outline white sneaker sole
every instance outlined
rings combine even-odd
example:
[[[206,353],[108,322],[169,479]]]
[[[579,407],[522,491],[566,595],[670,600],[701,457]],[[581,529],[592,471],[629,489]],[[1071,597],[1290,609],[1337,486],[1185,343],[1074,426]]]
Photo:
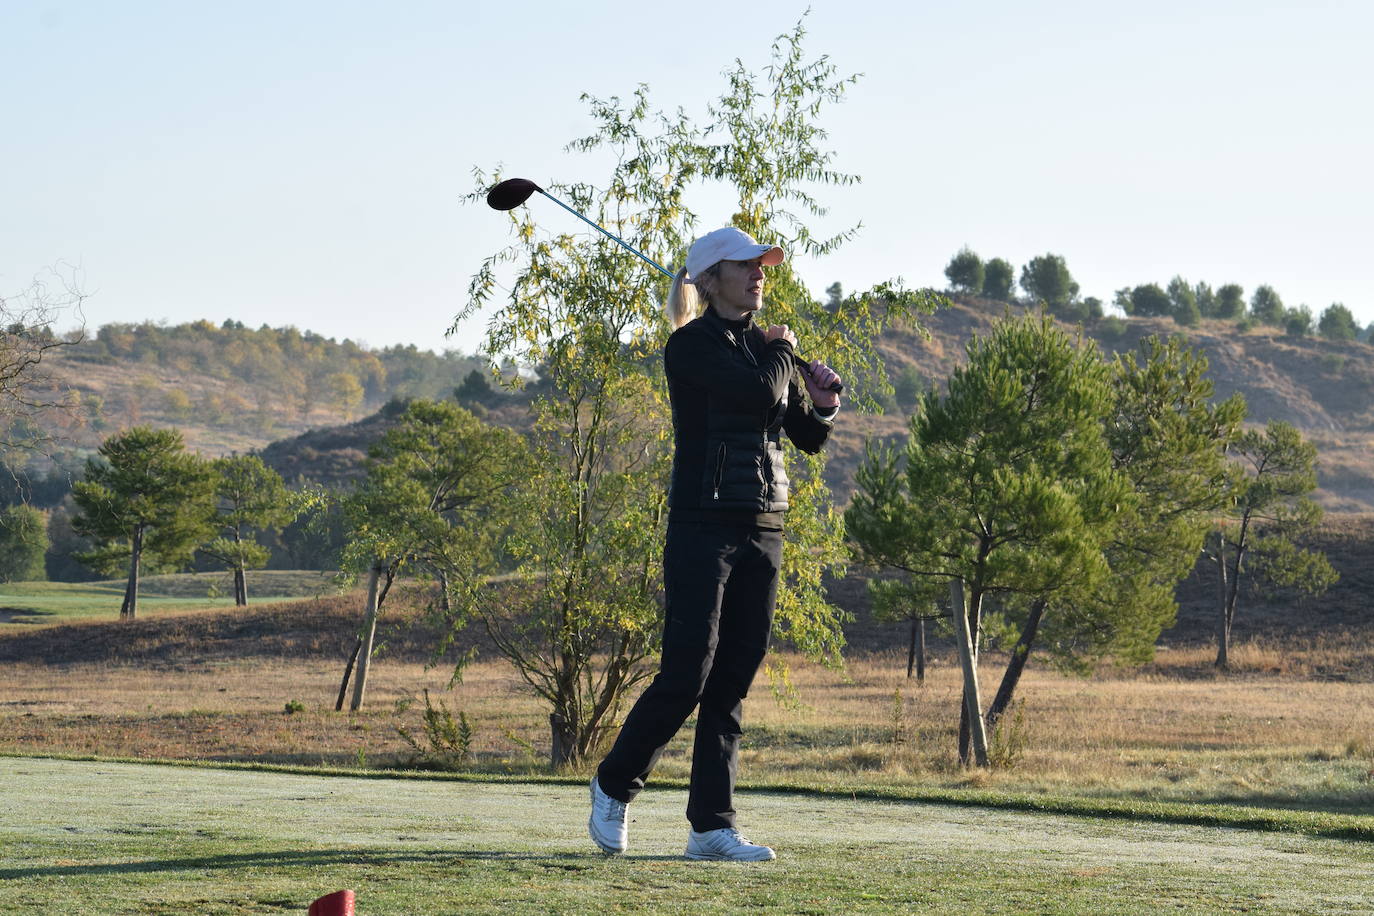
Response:
[[[684,858],[695,861],[718,861],[741,862],[761,862],[772,861],[776,859],[776,855],[764,856],[753,858],[738,858],[721,854],[701,853],[685,852]]]

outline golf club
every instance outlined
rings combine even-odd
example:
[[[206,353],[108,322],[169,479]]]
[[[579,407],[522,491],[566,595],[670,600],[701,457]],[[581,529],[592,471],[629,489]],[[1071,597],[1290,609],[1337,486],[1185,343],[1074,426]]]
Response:
[[[670,279],[675,279],[675,274],[638,250],[543,189],[534,182],[523,178],[512,178],[498,183],[489,190],[486,202],[495,210],[508,211],[526,202],[531,195],[537,191],[561,207],[658,270]],[[809,374],[809,363],[794,352],[793,358],[798,367]],[[838,394],[843,392],[843,383],[835,382],[828,389]]]

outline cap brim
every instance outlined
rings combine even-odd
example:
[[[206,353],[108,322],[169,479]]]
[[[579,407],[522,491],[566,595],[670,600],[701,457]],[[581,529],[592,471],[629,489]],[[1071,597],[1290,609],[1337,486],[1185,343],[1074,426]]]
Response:
[[[761,263],[766,266],[776,266],[784,261],[786,257],[785,253],[781,247],[773,246],[766,249],[760,256]]]

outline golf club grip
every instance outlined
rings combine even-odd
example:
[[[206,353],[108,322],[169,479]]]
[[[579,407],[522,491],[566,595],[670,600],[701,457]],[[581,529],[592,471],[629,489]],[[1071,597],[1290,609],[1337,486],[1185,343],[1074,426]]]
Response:
[[[793,358],[795,365],[809,376],[810,374],[810,363],[798,355],[794,353]],[[826,389],[838,394],[843,393],[844,387],[841,382],[837,381]]]

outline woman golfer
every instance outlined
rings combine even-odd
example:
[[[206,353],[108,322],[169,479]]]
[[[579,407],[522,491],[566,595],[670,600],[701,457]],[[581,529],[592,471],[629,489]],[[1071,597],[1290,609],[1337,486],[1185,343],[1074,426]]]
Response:
[[[826,441],[839,406],[835,372],[818,362],[811,363],[808,377],[794,371],[796,338],[786,326],[758,327],[753,318],[763,305],[764,268],[784,261],[782,248],[761,244],[737,228],[721,228],[695,241],[672,287],[665,310],[674,329],[664,350],[673,421],[675,448],[664,559],[665,621],[660,670],[628,715],[612,749],[591,779],[590,835],[605,853],[620,854],[627,846],[626,807],[639,794],[662,750],[696,708],[697,716],[687,814],[691,829],[685,856],[691,859],[761,861],[775,858],[772,848],[748,842],[737,830],[733,802],[743,701],[767,650],[778,583],[788,491],[780,441],[782,432],[801,450],[816,453]],[[798,374],[811,401],[802,399]]]

